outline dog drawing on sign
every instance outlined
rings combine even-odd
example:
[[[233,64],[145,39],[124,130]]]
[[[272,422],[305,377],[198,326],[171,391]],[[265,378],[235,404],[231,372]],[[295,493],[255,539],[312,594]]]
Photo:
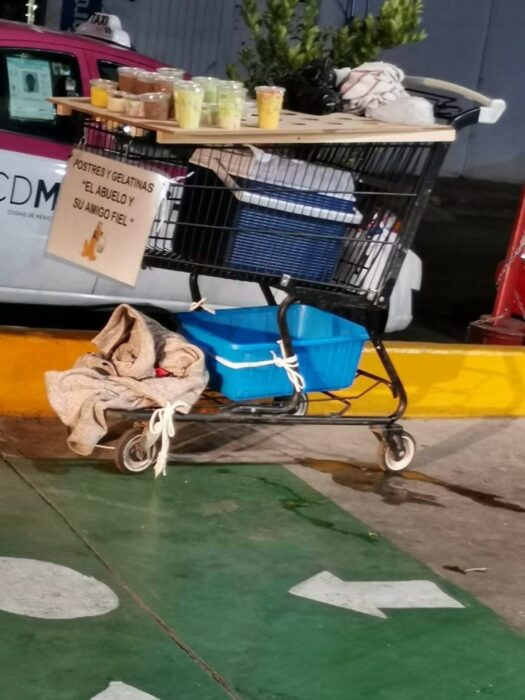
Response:
[[[96,253],[100,254],[104,251],[105,245],[105,240],[101,222],[98,223],[95,230],[89,240],[84,240],[83,248],[81,253],[82,257],[86,257],[90,261],[95,261],[97,257]]]

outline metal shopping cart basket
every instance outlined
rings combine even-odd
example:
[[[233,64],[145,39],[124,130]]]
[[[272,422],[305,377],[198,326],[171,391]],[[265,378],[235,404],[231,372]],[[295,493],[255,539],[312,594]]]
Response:
[[[384,124],[341,113],[319,117],[284,111],[280,130],[271,132],[256,129],[254,115],[249,115],[238,133],[209,128],[187,133],[172,125],[142,122],[106,115],[77,100],[55,99],[63,113],[80,113],[81,147],[116,160],[175,175],[165,204],[161,206],[145,252],[143,265],[187,272],[194,304],[203,306],[198,277],[211,276],[254,283],[261,287],[268,307],[223,310],[212,316],[201,310],[175,318],[179,330],[207,353],[212,389],[189,415],[176,415],[176,421],[297,425],[368,425],[379,442],[381,464],[388,470],[398,471],[408,467],[415,454],[415,439],[398,424],[407,406],[406,390],[370,320],[372,313],[385,308],[449,146],[459,129],[480,122],[496,122],[506,104],[452,84],[421,78],[407,78],[406,87],[433,100],[438,124],[426,128]],[[122,435],[116,447],[116,465],[126,473],[141,473],[156,461],[159,445],[152,442],[148,427],[149,411],[134,412],[135,426]],[[359,398],[380,386],[387,387],[394,401],[394,409],[384,415],[361,415],[353,409]],[[383,368],[380,375],[359,368],[362,347],[369,339]],[[355,390],[337,393],[354,385]]]

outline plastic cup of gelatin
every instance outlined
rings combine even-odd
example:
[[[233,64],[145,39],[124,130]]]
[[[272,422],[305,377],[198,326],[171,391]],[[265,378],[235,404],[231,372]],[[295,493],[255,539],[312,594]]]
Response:
[[[113,81],[100,79],[94,79],[90,81],[90,99],[92,106],[103,108],[107,108],[108,98],[108,91],[117,89],[117,83]]]
[[[195,130],[200,127],[202,109],[203,105],[204,91],[202,86],[192,81],[186,81],[177,86],[176,90],[177,96],[177,117],[179,125],[182,129]]]
[[[258,117],[259,127],[263,129],[278,129],[281,115],[285,91],[285,89],[277,86],[257,86],[256,90]]]
[[[218,94],[218,126],[223,129],[232,130],[236,130],[240,129],[245,107],[246,94],[247,92],[245,88],[237,86],[233,84],[224,84],[219,85],[217,92]]]

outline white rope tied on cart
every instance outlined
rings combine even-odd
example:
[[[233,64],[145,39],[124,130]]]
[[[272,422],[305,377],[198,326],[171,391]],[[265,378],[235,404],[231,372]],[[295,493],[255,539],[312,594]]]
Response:
[[[154,467],[155,479],[161,475],[166,476],[166,472],[167,462],[171,440],[175,437],[176,430],[174,417],[179,407],[189,411],[188,405],[183,402],[179,402],[175,403],[167,402],[165,406],[154,411],[150,419],[146,439],[146,448],[151,449],[160,439],[161,443]]]
[[[297,355],[286,357],[283,341],[279,339],[278,343],[281,351],[281,356],[279,356],[273,351],[271,351],[272,359],[254,362],[233,362],[221,357],[216,356],[216,361],[226,367],[236,370],[268,366],[274,365],[285,370],[289,380],[297,393],[301,393],[305,390],[306,386],[305,380],[299,371],[299,364]]]
[[[213,315],[216,313],[215,309],[205,304],[207,298],[203,297],[198,301],[191,304],[188,311],[193,312],[201,309],[204,311]]]

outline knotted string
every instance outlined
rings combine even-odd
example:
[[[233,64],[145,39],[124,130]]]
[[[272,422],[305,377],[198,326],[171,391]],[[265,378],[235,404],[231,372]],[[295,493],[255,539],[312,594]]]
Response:
[[[171,440],[175,437],[176,432],[175,419],[175,415],[178,409],[183,408],[188,411],[188,405],[183,402],[172,403],[168,401],[164,407],[155,410],[150,419],[148,429],[145,440],[147,450],[151,449],[160,440],[160,447],[154,467],[155,479],[161,475],[166,476],[166,470],[167,462]]]
[[[207,298],[203,297],[198,301],[191,304],[188,311],[193,312],[201,309],[213,315],[216,313],[215,309],[205,304]]]

